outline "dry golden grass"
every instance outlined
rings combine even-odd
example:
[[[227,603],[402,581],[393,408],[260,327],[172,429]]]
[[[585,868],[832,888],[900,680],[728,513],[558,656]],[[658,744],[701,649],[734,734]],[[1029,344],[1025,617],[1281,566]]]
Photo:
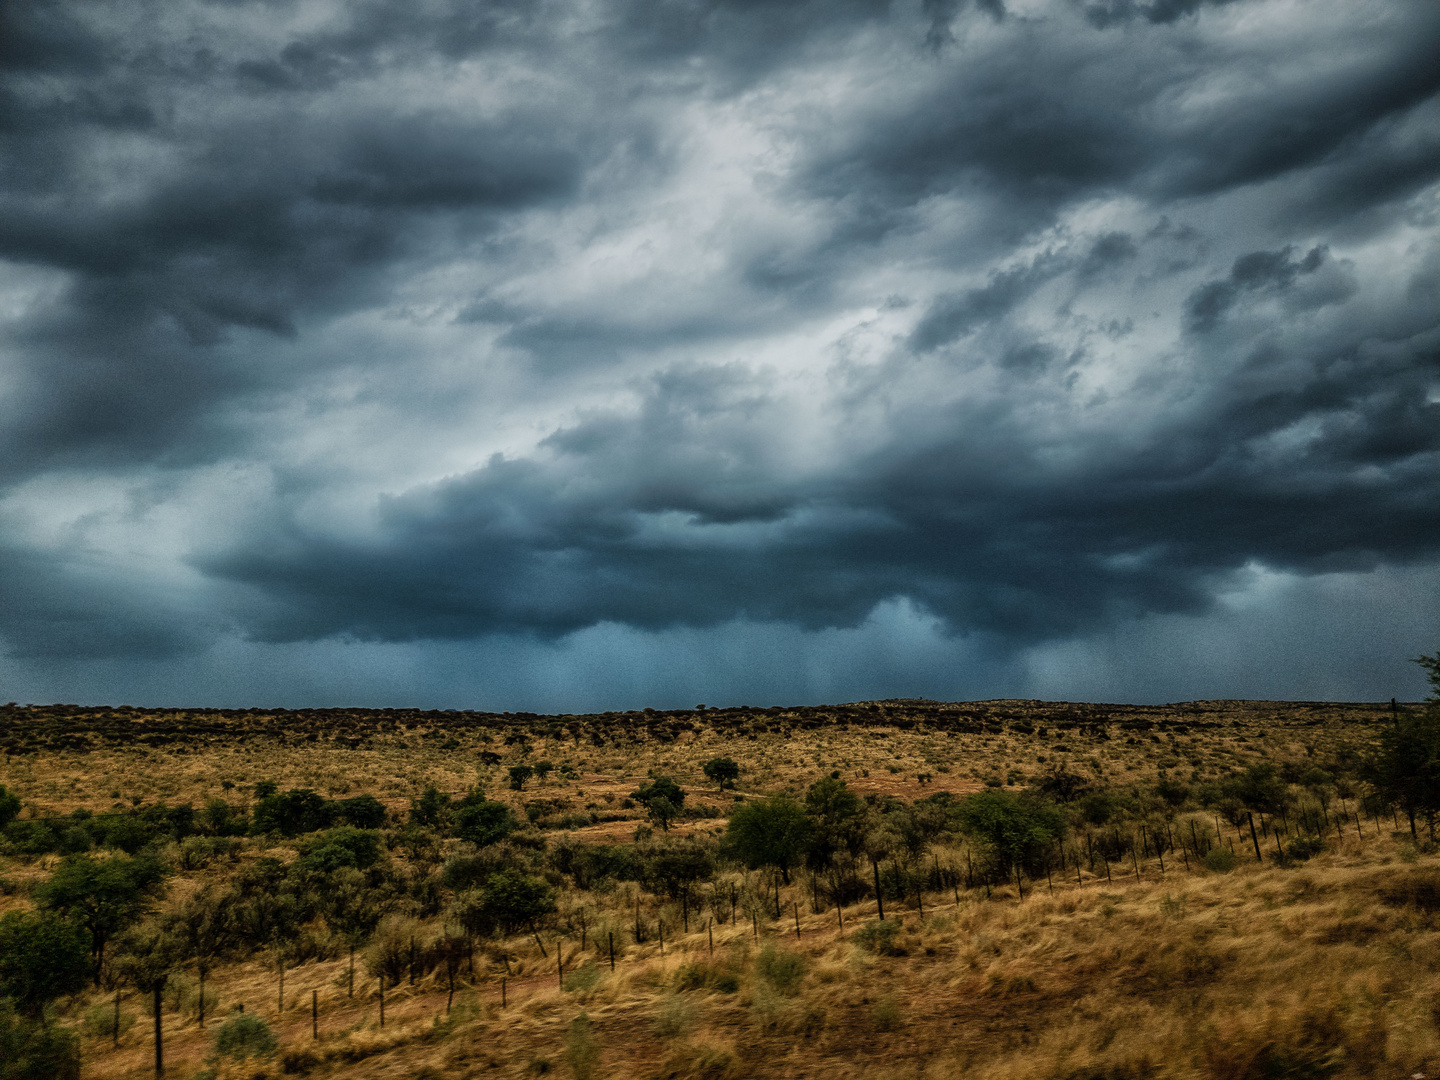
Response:
[[[581,1011],[589,1018],[601,1077],[1030,1078],[1037,1080],[1411,1076],[1440,1068],[1439,860],[1370,820],[1309,862],[1287,869],[1245,858],[1230,875],[1147,860],[1134,872],[1040,881],[1020,900],[1012,889],[925,895],[923,919],[912,903],[885,906],[904,923],[892,955],[876,955],[856,942],[875,902],[846,909],[843,937],[834,910],[813,911],[803,884],[783,890],[784,918],[720,923],[707,937],[708,911],[693,912],[690,935],[675,936],[681,913],[645,897],[644,917],[667,921],[666,943],[618,944],[614,974],[603,952],[606,928],[626,926],[636,887],[564,895],[563,905],[589,911],[586,951],[575,936],[545,935],[546,956],[526,937],[478,953],[448,1016],[442,975],[388,990],[382,1031],[374,981],[358,974],[355,998],[346,996],[344,954],[287,970],[282,1012],[275,968],[257,961],[223,967],[209,977],[220,1006],[202,1032],[191,1011],[164,1014],[168,1076],[190,1078],[206,1068],[216,1025],[240,1003],[275,1026],[283,1055],[268,1061],[216,1065],[216,1078],[299,1076],[373,1078],[570,1076],[565,1033]],[[677,776],[692,802],[730,806],[699,777],[700,762],[722,753],[741,761],[743,792],[798,788],[835,768],[853,787],[912,799],[940,790],[971,792],[988,777],[1035,774],[1057,759],[1098,782],[1154,781],[1159,768],[1199,780],[1255,760],[1332,756],[1365,744],[1376,707],[1293,708],[1269,703],[1220,703],[1201,711],[1107,709],[1104,720],[1058,725],[1059,706],[1003,702],[1003,730],[949,731],[933,716],[906,728],[901,705],[842,728],[825,709],[822,724],[758,731],[701,722],[669,739],[609,732],[603,745],[540,734],[525,753],[498,728],[456,732],[457,747],[441,751],[428,723],[366,736],[367,749],[267,735],[139,750],[107,740],[83,754],[60,748],[9,756],[0,777],[35,813],[107,806],[135,795],[196,803],[264,778],[337,796],[372,792],[398,809],[430,782],[457,793],[478,780],[511,801],[563,797],[610,811],[651,771]],[[85,1077],[112,1080],[153,1075],[148,1010],[133,995],[122,1006],[140,1017],[113,1049],[108,1035],[85,1036]],[[504,767],[521,759],[570,763],[580,775],[508,793],[499,781]],[[757,958],[766,946],[804,957],[804,977],[790,990],[766,981]],[[45,875],[49,859],[5,859],[0,872],[14,886],[1,903],[25,906],[26,884]],[[557,984],[556,949],[569,969],[598,962],[593,986],[562,991]],[[637,814],[567,835],[629,839]],[[114,999],[102,994],[68,1004],[67,1017]],[[963,865],[960,850],[939,849],[942,865]],[[174,880],[177,896],[212,870]],[[319,1005],[319,1039],[311,1038],[312,990]],[[478,763],[481,749],[501,754],[499,766]],[[681,827],[714,828],[721,822],[704,818]],[[1147,715],[1156,728],[1124,727]],[[748,883],[732,872],[721,885]]]

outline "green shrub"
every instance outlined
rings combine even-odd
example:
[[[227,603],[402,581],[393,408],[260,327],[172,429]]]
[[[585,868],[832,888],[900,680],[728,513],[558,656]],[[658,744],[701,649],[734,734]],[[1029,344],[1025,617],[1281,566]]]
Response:
[[[175,1012],[187,1014],[196,1014],[200,1003],[198,981],[184,972],[177,971],[170,974],[163,990],[163,1000],[168,1009]],[[206,1016],[215,1015],[219,1002],[218,994],[207,985],[204,996]]]
[[[329,873],[341,867],[351,867],[362,870],[368,869],[380,860],[382,852],[379,832],[342,826],[318,834],[306,846],[300,861],[305,868],[321,873]]]
[[[17,820],[11,822],[5,829],[5,836],[16,852],[26,855],[40,855],[52,852],[58,847],[59,840],[51,827],[44,820]]]
[[[599,967],[592,961],[588,961],[581,966],[573,969],[565,974],[563,985],[566,992],[584,992],[592,990],[598,983],[600,976]]]
[[[1226,847],[1217,846],[1212,848],[1206,854],[1204,861],[1207,870],[1219,873],[1227,873],[1233,870],[1238,862],[1234,853]]]
[[[798,954],[777,948],[768,942],[756,958],[756,969],[759,975],[777,991],[787,996],[792,996],[797,993],[805,973],[806,965],[805,958]]]
[[[855,943],[865,950],[877,955],[896,955],[896,940],[902,927],[898,920],[877,920],[866,924],[854,934]]]
[[[690,991],[710,989],[720,993],[730,994],[739,991],[739,979],[735,973],[714,963],[700,962],[692,962],[681,967],[676,974],[675,986],[677,991]]]
[[[5,785],[0,784],[0,829],[2,829],[17,817],[23,805],[21,799],[13,793],[8,791]]]
[[[96,1038],[112,1038],[116,1029],[116,1021],[114,1003],[99,1002],[86,1008],[81,1019],[81,1028],[85,1035]],[[119,1017],[119,1035],[124,1036],[136,1022],[136,1014],[121,1009]]]
[[[555,890],[546,882],[517,870],[505,869],[490,876],[481,891],[481,904],[485,917],[509,934],[530,925],[537,919],[556,911]]]
[[[1286,856],[1290,859],[1300,861],[1306,860],[1325,851],[1326,847],[1324,840],[1319,837],[1302,837],[1292,841],[1285,849]]]
[[[591,1024],[586,1014],[582,1011],[569,1025],[565,1039],[565,1057],[576,1080],[590,1080],[594,1076],[599,1056],[598,1048],[591,1029]]]
[[[323,1060],[317,1053],[307,1049],[292,1049],[284,1052],[281,1057],[281,1071],[286,1074],[297,1075],[307,1074],[321,1064]],[[416,1075],[416,1080],[423,1080],[424,1069]]]
[[[274,1054],[278,1048],[278,1040],[269,1026],[262,1018],[252,1013],[236,1013],[223,1024],[217,1032],[215,1048],[218,1055],[238,1060],[254,1057],[268,1057]]]
[[[518,824],[513,813],[505,803],[483,799],[483,795],[473,793],[461,802],[454,815],[456,830],[460,837],[482,847],[497,843],[511,834]]]
[[[750,1003],[750,1012],[751,1020],[758,1032],[768,1035],[776,1034],[780,1029],[784,1010],[782,1000],[779,996],[767,983],[761,982],[755,986]]]
[[[662,1038],[677,1038],[685,1034],[694,1023],[694,1011],[690,1004],[676,994],[670,993],[664,998],[655,1022],[655,1033]]]
[[[192,836],[180,843],[174,859],[178,869],[188,872],[204,869],[212,859],[212,851],[208,838]]]
[[[677,991],[691,991],[704,989],[710,984],[714,971],[711,965],[701,962],[692,962],[683,966],[677,971],[675,979],[675,987]]]
[[[426,788],[419,799],[412,800],[408,818],[412,824],[438,829],[446,829],[451,819],[451,798],[432,784]]]
[[[292,789],[283,794],[273,793],[260,798],[251,814],[251,831],[255,836],[277,831],[288,838],[328,828],[335,815],[333,806],[314,791],[307,789]]]
[[[871,1020],[876,1030],[884,1032],[893,1031],[901,1026],[902,1019],[899,1007],[893,996],[887,995],[876,1002],[871,1011]]]
[[[0,1001],[0,1077],[4,1080],[78,1080],[80,1073],[80,1050],[78,1037],[68,1027],[41,1019],[29,1019],[18,1014],[5,1001]]]
[[[334,805],[337,818],[344,823],[360,829],[377,829],[384,825],[388,815],[383,804],[372,795],[366,794],[340,801]]]
[[[40,1017],[46,1005],[56,997],[76,992],[86,984],[91,973],[89,952],[90,936],[83,927],[51,912],[30,912],[10,911],[0,917],[0,998],[8,999],[32,1020]]]

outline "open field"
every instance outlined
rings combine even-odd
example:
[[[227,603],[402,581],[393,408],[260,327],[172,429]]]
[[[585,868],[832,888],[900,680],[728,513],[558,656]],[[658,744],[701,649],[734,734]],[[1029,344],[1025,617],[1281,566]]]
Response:
[[[359,942],[352,995],[349,950],[322,910],[336,879],[311,872],[299,921],[265,947],[231,944],[207,974],[207,1027],[199,1027],[195,962],[174,960],[162,1011],[168,1075],[364,1077],[1029,1077],[1074,1080],[1144,1077],[1410,1076],[1440,1068],[1440,864],[1427,831],[1370,799],[1352,775],[1391,715],[1389,706],[1207,701],[1157,707],[1004,701],[954,704],[890,701],[824,708],[695,710],[554,717],[355,710],[226,713],[45,707],[0,709],[1,782],[22,801],[18,824],[139,816],[148,808],[223,803],[239,818],[256,810],[255,784],[307,789],[333,801],[371,794],[386,806],[382,861],[366,872],[387,899],[381,927]],[[716,844],[730,811],[835,774],[864,801],[868,836],[852,866],[748,868]],[[174,869],[152,905],[159,916],[229,888],[250,897],[267,864],[293,888],[315,840],[198,825],[157,848]],[[154,1075],[149,1007],[114,967],[97,987],[60,1000],[56,1022],[79,1027],[87,1079]],[[953,814],[968,795],[997,791],[1053,797],[1064,830],[1012,876]],[[464,867],[517,866],[553,887],[556,908],[526,925],[461,936]],[[523,824],[503,842],[487,849],[409,819],[428,786],[459,800],[478,784]],[[65,852],[26,852],[12,840],[0,861],[0,910],[28,911]],[[619,847],[652,861],[679,850],[710,860],[679,884],[648,873],[581,871],[589,850]],[[242,1061],[213,1057],[215,1030],[242,1005],[280,1036],[275,1055]],[[1226,802],[1224,783],[1258,764],[1275,765],[1284,795],[1276,815]],[[673,776],[686,796],[668,831],[631,796],[653,776]],[[724,755],[741,766],[736,787],[722,790],[702,774],[702,763]],[[383,1030],[376,975],[387,940],[403,955],[386,984]],[[511,791],[508,768],[545,761],[554,768]],[[118,1045],[110,1025],[118,992],[122,1022]],[[873,876],[888,917],[879,923]]]

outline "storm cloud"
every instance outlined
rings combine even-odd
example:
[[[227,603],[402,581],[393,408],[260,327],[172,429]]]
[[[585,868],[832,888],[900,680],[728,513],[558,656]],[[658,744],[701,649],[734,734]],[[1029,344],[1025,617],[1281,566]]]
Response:
[[[565,708],[836,695],[1303,696],[1358,697],[1415,692],[1403,660],[1440,642],[1440,10],[1431,4],[1234,0],[768,3],[679,0],[180,3],[11,4],[0,38],[0,665],[10,696],[295,703],[369,702]]]

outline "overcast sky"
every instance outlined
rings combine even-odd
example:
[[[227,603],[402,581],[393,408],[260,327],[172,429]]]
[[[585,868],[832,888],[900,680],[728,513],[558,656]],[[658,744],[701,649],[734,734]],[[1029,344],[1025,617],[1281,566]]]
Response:
[[[915,697],[1035,697],[1122,701],[1249,697],[1373,700],[1422,696],[1423,674],[1405,658],[1440,649],[1440,14],[1434,0],[268,0],[34,0],[3,6],[0,63],[0,699],[121,704],[384,705],[550,711]]]

